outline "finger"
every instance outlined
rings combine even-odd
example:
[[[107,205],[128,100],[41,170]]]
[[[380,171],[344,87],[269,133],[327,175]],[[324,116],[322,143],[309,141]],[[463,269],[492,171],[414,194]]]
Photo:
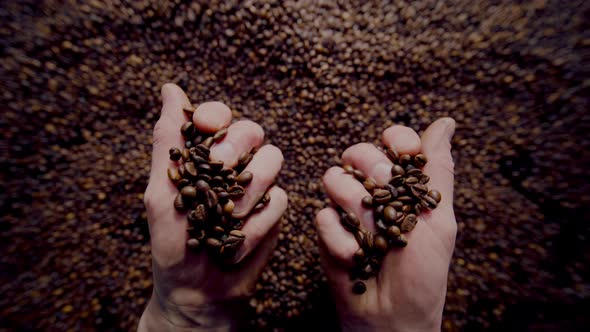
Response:
[[[340,222],[340,218],[337,211],[331,208],[325,208],[318,213],[316,217],[316,227],[319,237],[324,244],[329,254],[337,260],[341,264],[347,267],[351,267],[353,263],[352,258],[355,252],[358,250],[359,246],[356,241],[353,234],[344,229]]]
[[[369,195],[363,185],[352,176],[345,173],[343,169],[339,167],[331,167],[325,174],[322,180],[327,193],[334,202],[348,212],[354,212],[360,219],[364,227],[369,230],[374,231],[375,228],[372,217],[372,211],[362,206],[361,202],[362,198]]]
[[[280,171],[284,159],[280,149],[273,145],[265,145],[255,154],[252,160],[244,170],[243,172],[250,172],[253,174],[252,181],[245,187],[246,191],[243,197],[235,202],[233,217],[238,218],[244,218],[260,200],[268,189],[272,184]]]
[[[238,158],[241,153],[251,151],[253,148],[261,145],[264,139],[264,131],[259,125],[251,121],[245,120],[234,123],[230,126],[226,135],[222,141],[213,145],[211,149],[210,156],[210,160],[220,160],[224,162],[225,167],[234,167],[237,163]]]
[[[220,102],[205,102],[198,106],[198,107],[193,114],[193,122],[198,130],[205,133],[213,133],[230,125],[232,118],[231,110],[224,104]]]
[[[424,168],[424,173],[431,177],[428,186],[431,188],[436,189],[441,193],[442,199],[438,207],[433,212],[444,210],[452,212],[453,200],[454,170],[454,165],[451,153],[451,140],[455,130],[455,121],[451,118],[441,118],[430,125],[424,133],[422,137],[422,145],[423,153],[427,156],[428,161]]]
[[[283,189],[275,186],[268,191],[271,198],[269,203],[262,211],[251,216],[246,222],[242,230],[246,237],[243,244],[238,250],[235,257],[235,262],[239,262],[247,256],[259,245],[260,241],[264,238],[271,228],[277,224],[287,207],[288,201],[287,195]]]
[[[385,185],[391,177],[391,172],[392,162],[378,149],[373,144],[363,143],[359,143],[347,148],[342,155],[342,159],[345,164],[351,164],[355,169],[359,169],[369,177],[371,177],[375,179],[378,185]]]
[[[172,164],[169,158],[169,149],[173,147],[183,147],[183,139],[180,133],[180,128],[186,120],[183,111],[183,107],[189,107],[190,103],[187,97],[180,87],[174,84],[168,83],[163,86],[161,90],[163,105],[160,118],[155,125],[153,133],[153,143],[152,164],[149,184],[146,193],[151,191],[150,188],[156,187],[166,192],[163,194],[174,193],[175,188],[167,178],[167,168]]]
[[[399,125],[395,125],[390,127],[384,131],[382,136],[382,140],[385,146],[395,149],[399,154],[408,154],[413,155],[419,153],[421,149],[421,143],[420,138],[416,132],[411,128]]]

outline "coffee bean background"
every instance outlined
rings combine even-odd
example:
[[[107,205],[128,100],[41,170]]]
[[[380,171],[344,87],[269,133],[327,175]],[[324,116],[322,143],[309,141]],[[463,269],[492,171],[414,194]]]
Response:
[[[324,276],[318,263],[317,238],[312,221],[315,213],[328,202],[319,179],[349,145],[364,141],[379,143],[381,131],[394,123],[406,125],[420,131],[440,116],[453,116],[459,124],[453,141],[456,170],[455,210],[459,227],[456,248],[450,271],[443,325],[444,331],[519,330],[577,330],[590,325],[586,314],[590,308],[589,187],[590,149],[590,66],[589,2],[579,1],[394,1],[390,2],[272,1],[40,1],[25,0],[0,4],[1,143],[0,326],[12,330],[133,330],[151,292],[149,234],[142,200],[150,165],[151,135],[161,107],[159,89],[164,82],[175,82],[185,89],[194,103],[217,99],[229,105],[236,118],[249,118],[263,125],[268,140],[282,149],[287,162],[276,182],[288,191],[290,200],[278,246],[258,284],[250,306],[252,326],[292,330],[321,326],[329,330],[337,325]]]

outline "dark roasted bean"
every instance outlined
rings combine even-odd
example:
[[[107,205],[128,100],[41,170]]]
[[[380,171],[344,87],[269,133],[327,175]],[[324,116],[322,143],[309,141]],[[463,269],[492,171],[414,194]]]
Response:
[[[252,173],[248,171],[243,171],[236,179],[237,183],[242,186],[246,186],[247,185],[251,182],[253,178],[253,174]]]
[[[175,147],[169,150],[169,156],[170,160],[177,161],[182,157],[182,153],[180,149]]]

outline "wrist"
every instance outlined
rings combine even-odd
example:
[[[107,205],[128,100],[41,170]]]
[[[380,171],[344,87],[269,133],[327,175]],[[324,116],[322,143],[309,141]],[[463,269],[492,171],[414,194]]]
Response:
[[[216,331],[233,331],[237,330],[241,321],[240,313],[244,311],[242,307],[244,302],[240,300],[227,301],[216,303],[211,303],[193,306],[180,306],[170,303],[164,303],[159,300],[157,296],[153,295],[148,304],[139,322],[138,331],[142,332],[149,331],[167,331],[198,332],[205,331],[209,332]]]

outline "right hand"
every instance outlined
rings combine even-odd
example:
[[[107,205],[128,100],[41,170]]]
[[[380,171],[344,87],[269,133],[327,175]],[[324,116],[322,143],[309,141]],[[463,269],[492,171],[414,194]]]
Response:
[[[433,123],[420,138],[414,130],[401,126],[393,126],[383,132],[383,142],[386,146],[394,148],[401,154],[415,154],[421,151],[429,160],[424,169],[424,173],[430,176],[429,188],[440,190],[443,199],[435,210],[422,213],[414,229],[406,234],[409,244],[404,248],[390,250],[384,259],[380,272],[377,276],[366,281],[367,291],[361,295],[354,295],[351,290],[353,282],[349,278],[348,270],[352,265],[353,254],[359,247],[353,235],[341,226],[338,213],[332,208],[323,209],[317,214],[316,225],[319,233],[321,261],[333,292],[343,330],[358,331],[440,331],[444,306],[449,265],[454,247],[457,227],[453,209],[453,165],[450,141],[454,133],[455,123],[453,119],[443,118]],[[349,211],[356,212],[366,229],[374,230],[372,211],[361,206],[361,199],[368,194],[363,185],[339,167],[331,167],[324,176],[323,182],[328,194],[334,203]],[[343,162],[363,171],[366,175],[375,178],[379,185],[385,184],[391,176],[391,161],[372,144],[361,143],[350,147],[342,155]]]

